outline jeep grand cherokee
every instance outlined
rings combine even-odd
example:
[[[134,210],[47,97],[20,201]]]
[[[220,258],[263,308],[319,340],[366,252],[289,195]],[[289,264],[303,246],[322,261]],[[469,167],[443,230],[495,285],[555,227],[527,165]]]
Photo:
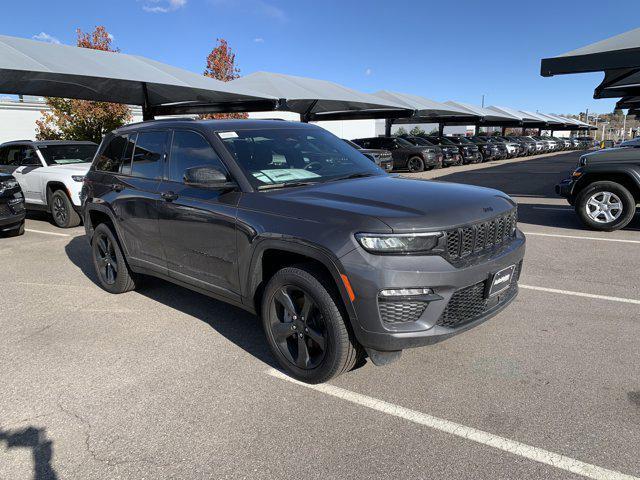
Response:
[[[273,355],[288,373],[306,382],[323,382],[354,367],[367,354],[377,366],[398,357],[402,349],[435,343],[480,324],[504,308],[516,297],[526,240],[516,226],[516,203],[500,191],[472,186],[410,179],[388,174],[355,149],[320,127],[303,123],[239,120],[198,121],[183,119],[128,125],[106,136],[85,179],[83,194],[85,226],[99,283],[107,292],[122,293],[136,288],[142,274],[151,274],[259,314]]]

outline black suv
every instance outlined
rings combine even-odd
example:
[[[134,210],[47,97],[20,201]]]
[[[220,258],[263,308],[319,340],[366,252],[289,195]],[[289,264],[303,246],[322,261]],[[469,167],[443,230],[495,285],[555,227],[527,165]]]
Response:
[[[445,137],[431,135],[424,137],[430,142],[438,146],[442,149],[444,156],[443,164],[446,166],[455,166],[464,164],[462,154],[458,146]]]
[[[478,146],[470,140],[465,137],[461,136],[447,136],[446,138],[451,142],[458,146],[462,156],[464,164],[478,163],[482,163],[483,159],[479,146]]]
[[[24,234],[25,210],[24,196],[18,183],[12,175],[0,173],[0,233],[12,235],[20,235]]]
[[[307,382],[321,382],[348,370],[368,356],[379,366],[396,358],[402,349],[435,343],[475,326],[497,313],[514,299],[526,241],[516,226],[516,204],[507,194],[486,188],[405,178],[387,174],[359,152],[320,127],[302,123],[244,120],[199,121],[182,119],[152,121],[123,127],[105,137],[84,182],[84,219],[98,281],[107,292],[120,293],[135,289],[141,274],[154,275],[261,315],[269,346],[280,365],[293,376]]]
[[[391,151],[393,157],[394,169],[405,169],[411,172],[420,172],[425,170],[425,168],[439,168],[442,164],[442,155],[440,149],[434,146],[415,145],[405,139],[398,137],[371,137],[367,138],[352,139],[353,142],[366,149],[383,149]]]
[[[570,178],[564,180],[556,186],[556,192],[567,199],[585,225],[596,230],[611,231],[623,228],[631,222],[636,212],[636,207],[640,200],[640,145],[634,148],[625,147],[608,149],[586,154],[580,157],[578,165],[571,174]]]
[[[358,150],[367,157],[371,159],[375,164],[384,170],[388,172],[392,171],[394,166],[393,161],[392,155],[390,151],[382,149],[369,149],[363,148],[351,141],[346,139],[342,140],[347,143],[347,144]]]

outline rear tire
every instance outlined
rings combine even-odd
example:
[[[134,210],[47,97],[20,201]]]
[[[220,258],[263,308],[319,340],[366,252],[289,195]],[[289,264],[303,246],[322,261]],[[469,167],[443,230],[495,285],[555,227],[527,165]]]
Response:
[[[305,264],[280,269],[268,282],[262,300],[261,311],[262,322],[269,346],[279,365],[294,378],[307,383],[322,383],[354,368],[359,360],[364,358],[363,350],[357,343],[346,322],[348,321],[337,292],[331,286],[334,280]]]
[[[54,221],[55,225],[61,228],[71,228],[80,225],[81,220],[78,214],[75,210],[69,198],[63,190],[57,190],[51,195],[49,209]]]
[[[623,228],[630,223],[636,212],[636,201],[631,193],[623,186],[615,182],[605,181],[599,181],[586,186],[577,196],[575,204],[576,212],[584,224],[592,229],[602,231],[613,231]]]
[[[136,286],[134,274],[130,271],[115,235],[106,223],[101,223],[95,229],[91,244],[92,246],[92,253],[94,266],[99,285],[109,293],[118,294],[134,290]]]
[[[12,230],[5,235],[8,237],[16,237],[24,235],[25,231],[25,222],[23,221],[19,226],[19,227]]]

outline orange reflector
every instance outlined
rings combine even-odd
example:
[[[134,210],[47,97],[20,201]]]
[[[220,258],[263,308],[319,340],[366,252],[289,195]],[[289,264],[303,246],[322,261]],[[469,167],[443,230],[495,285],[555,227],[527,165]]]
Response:
[[[341,274],[341,278],[348,294],[350,301],[354,302],[355,298],[355,295],[348,278],[345,274]]]

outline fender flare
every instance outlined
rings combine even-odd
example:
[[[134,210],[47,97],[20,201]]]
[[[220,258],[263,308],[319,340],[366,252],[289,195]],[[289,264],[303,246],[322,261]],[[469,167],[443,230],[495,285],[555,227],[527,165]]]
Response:
[[[282,250],[311,258],[319,262],[328,270],[332,277],[345,307],[352,326],[357,330],[355,310],[352,303],[341,276],[345,273],[337,257],[331,252],[325,248],[308,241],[294,237],[281,237],[275,238],[259,237],[255,239],[247,272],[242,281],[241,289],[245,293],[244,298],[253,305],[254,298],[262,280],[262,260],[264,252],[270,249]]]
[[[87,237],[90,243],[94,232],[94,226],[90,219],[90,211],[96,211],[102,213],[108,216],[115,231],[120,247],[128,258],[129,253],[126,248],[126,244],[123,241],[123,237],[118,223],[116,220],[116,216],[113,210],[104,205],[93,203],[86,203],[83,209],[83,218]]]
[[[603,165],[601,166],[596,166],[585,170],[583,175],[578,179],[574,188],[574,196],[592,181],[589,179],[595,176],[610,174],[621,175],[629,179],[639,192],[640,190],[640,173],[636,169],[624,166],[617,167],[609,165]]]

